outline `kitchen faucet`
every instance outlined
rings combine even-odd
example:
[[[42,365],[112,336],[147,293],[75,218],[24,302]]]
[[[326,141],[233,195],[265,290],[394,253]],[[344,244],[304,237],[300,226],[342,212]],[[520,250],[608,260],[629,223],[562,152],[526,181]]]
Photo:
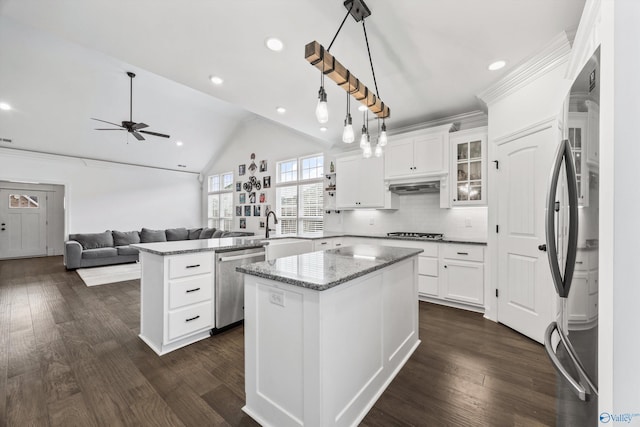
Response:
[[[265,238],[269,238],[270,231],[275,231],[275,229],[270,229],[269,226],[269,218],[271,214],[273,214],[274,222],[274,224],[278,224],[278,221],[275,212],[276,211],[270,210],[266,217],[266,227]]]

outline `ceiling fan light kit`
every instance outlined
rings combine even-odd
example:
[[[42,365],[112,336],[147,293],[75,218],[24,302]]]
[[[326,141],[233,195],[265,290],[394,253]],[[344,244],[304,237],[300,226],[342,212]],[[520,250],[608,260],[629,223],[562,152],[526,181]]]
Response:
[[[315,40],[305,45],[305,59],[312,65],[321,71],[321,82],[316,109],[316,117],[320,123],[326,123],[328,119],[327,96],[324,87],[324,76],[326,75],[340,87],[347,92],[347,111],[344,123],[343,142],[352,143],[354,139],[353,134],[352,122],[350,114],[350,95],[357,100],[378,118],[382,120],[382,132],[379,127],[378,141],[375,151],[375,156],[379,157],[383,154],[382,147],[387,144],[386,124],[384,120],[390,117],[390,109],[379,96],[365,25],[365,19],[372,13],[363,0],[345,0],[343,4],[347,9],[347,13],[327,49]],[[358,79],[329,52],[336,38],[349,15],[357,22],[362,22],[366,45],[375,87],[375,92],[371,90]],[[363,150],[363,156],[367,158],[371,157],[372,152],[369,134],[367,127],[367,119],[365,118],[363,126],[363,131],[360,145]]]
[[[136,75],[132,72],[126,72],[127,75],[130,79],[130,116],[128,121],[122,121],[121,125],[111,122],[95,118],[90,119],[117,126],[117,128],[98,128],[95,130],[125,130],[132,134],[137,140],[141,141],[145,140],[142,133],[154,136],[166,138],[170,138],[170,135],[151,131],[141,130],[148,127],[148,125],[142,122],[138,123],[134,122],[132,118],[132,109],[133,87],[133,79]]]

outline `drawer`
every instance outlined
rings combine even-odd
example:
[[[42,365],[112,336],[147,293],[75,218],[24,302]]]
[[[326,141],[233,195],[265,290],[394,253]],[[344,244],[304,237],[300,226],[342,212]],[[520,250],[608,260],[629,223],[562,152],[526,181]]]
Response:
[[[171,279],[196,275],[199,274],[209,273],[212,271],[213,257],[213,253],[201,253],[199,254],[192,254],[170,257],[168,261],[169,265],[169,278]]]
[[[453,259],[462,260],[484,262],[484,249],[482,246],[470,245],[443,244],[443,257],[449,259]]]
[[[333,249],[333,244],[332,239],[325,239],[321,240],[314,240],[313,247],[314,245],[314,251],[320,251],[329,249]]]
[[[575,270],[580,270],[580,271],[589,269],[589,252],[578,250],[576,255]]]
[[[342,238],[334,238],[333,241],[333,248],[339,248],[343,246],[347,246],[344,242]]]
[[[213,285],[212,282],[214,277],[210,274],[190,278],[180,279],[169,282],[169,309],[173,309],[192,304],[209,300],[211,299]]]
[[[170,312],[168,313],[168,339],[170,341],[200,330],[213,327],[212,320],[212,303],[209,301]]]
[[[439,290],[438,286],[439,280],[437,277],[426,276],[420,275],[418,278],[418,288],[419,294],[427,295],[437,297],[439,296]]]
[[[419,261],[418,265],[419,275],[423,275],[437,277],[438,275],[438,259],[434,258],[419,256]]]

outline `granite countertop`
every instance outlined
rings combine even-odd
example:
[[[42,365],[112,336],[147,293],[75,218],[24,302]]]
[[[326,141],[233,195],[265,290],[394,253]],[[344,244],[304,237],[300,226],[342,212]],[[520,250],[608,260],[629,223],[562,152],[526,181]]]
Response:
[[[401,248],[373,245],[357,245],[334,249],[308,253],[281,258],[274,260],[243,265],[235,268],[239,272],[313,290],[322,291],[365,275],[421,253],[422,249]]]
[[[164,256],[207,251],[222,252],[262,247],[269,244],[262,239],[235,237],[228,238],[208,239],[162,242],[149,243],[131,244],[130,246],[138,249],[141,251]]]
[[[450,237],[446,236],[440,240],[427,240],[415,237],[408,237],[388,236],[385,234],[367,234],[369,235],[360,234],[337,232],[321,232],[317,233],[302,233],[294,235],[276,235],[266,240],[272,240],[290,238],[316,240],[328,238],[343,237],[372,238],[380,239],[403,240],[407,240],[423,242],[432,242],[455,243],[462,244],[487,245],[486,241],[461,237]]]

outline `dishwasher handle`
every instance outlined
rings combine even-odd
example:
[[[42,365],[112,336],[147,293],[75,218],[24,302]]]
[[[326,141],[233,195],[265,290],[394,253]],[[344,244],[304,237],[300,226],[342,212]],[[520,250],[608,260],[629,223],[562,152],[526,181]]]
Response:
[[[231,256],[220,256],[218,259],[219,262],[226,262],[245,259],[260,257],[260,256],[265,257],[266,253],[267,252],[264,251],[260,252],[256,252],[247,254]]]

